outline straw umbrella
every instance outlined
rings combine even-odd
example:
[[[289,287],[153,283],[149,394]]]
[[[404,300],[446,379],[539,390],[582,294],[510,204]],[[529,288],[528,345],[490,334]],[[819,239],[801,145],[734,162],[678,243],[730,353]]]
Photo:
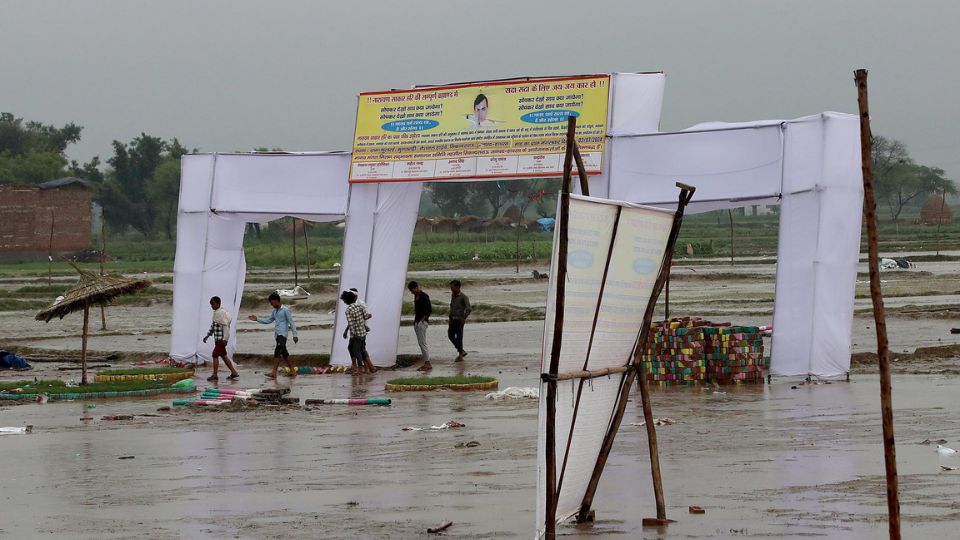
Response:
[[[109,304],[113,298],[125,294],[133,293],[150,287],[152,283],[148,280],[140,279],[134,279],[115,274],[99,275],[81,269],[71,262],[67,261],[80,275],[79,281],[64,293],[62,297],[36,314],[36,320],[48,322],[55,317],[62,319],[67,314],[83,310],[82,346],[81,353],[82,375],[82,384],[87,384],[87,345],[89,321],[89,310],[91,306],[103,306]]]

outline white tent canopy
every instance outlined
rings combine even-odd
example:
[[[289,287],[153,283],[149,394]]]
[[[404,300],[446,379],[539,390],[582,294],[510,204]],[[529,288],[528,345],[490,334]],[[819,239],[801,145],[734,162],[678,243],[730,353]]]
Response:
[[[657,134],[665,76],[658,74],[614,74],[612,78],[604,175],[591,178],[591,195],[663,207],[675,205],[677,180],[698,187],[690,212],[782,202],[777,273],[772,370],[777,375],[840,376],[848,370],[862,203],[857,118],[832,112],[790,121],[773,121],[748,124],[704,124],[683,132]],[[246,274],[242,243],[245,223],[292,215],[314,221],[347,220],[340,288],[356,287],[374,312],[367,347],[375,364],[392,365],[395,359],[408,258],[423,184],[419,183],[348,184],[349,155],[344,152],[309,154],[202,154],[183,157],[175,271],[171,357],[190,362],[208,356],[211,345],[201,343],[209,318],[208,298],[218,294],[226,307],[237,314]],[[333,334],[332,363],[350,364],[344,339],[335,339],[345,326],[339,309]],[[236,346],[235,328],[231,328],[230,347]]]

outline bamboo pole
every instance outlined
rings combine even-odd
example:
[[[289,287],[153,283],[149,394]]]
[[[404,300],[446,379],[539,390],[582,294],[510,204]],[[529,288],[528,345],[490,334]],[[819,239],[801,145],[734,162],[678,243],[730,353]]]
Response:
[[[294,272],[295,276],[295,281],[294,285],[297,286],[298,284],[298,273],[297,250],[297,242],[296,227],[297,219],[293,217],[292,229],[293,251]]]
[[[106,253],[105,220],[101,215],[101,229],[100,233],[101,247],[99,261],[99,271],[101,276],[105,275],[104,269],[104,265]],[[105,310],[105,304],[101,304],[100,308],[101,314],[101,330],[106,332],[107,328]]]
[[[732,267],[734,264],[734,222],[732,213],[732,209],[728,209],[729,224],[730,232],[730,263]]]
[[[88,383],[87,372],[87,346],[89,322],[89,306],[84,306],[83,319],[82,339],[81,360],[82,375],[81,384],[85,385]]]
[[[936,255],[939,256],[940,254],[941,238],[941,228],[945,202],[946,193],[944,188],[942,191],[942,196],[941,201],[940,210],[938,214],[937,233],[937,246]]]
[[[645,372],[642,366],[641,359],[646,348],[651,324],[657,299],[663,288],[672,260],[672,255],[682,222],[684,210],[696,189],[678,182],[677,186],[681,188],[677,209],[658,276],[644,315],[633,356],[623,379],[621,391],[618,402],[602,444],[594,470],[586,490],[577,519],[581,521],[589,521],[592,503],[600,478],[613,445],[614,440],[623,418],[633,380],[636,376],[640,388],[647,434],[657,512],[657,520],[666,525],[666,516],[659,462],[659,452]]]
[[[545,536],[546,540],[555,540],[556,536],[556,432],[555,428],[556,418],[557,383],[553,378],[558,372],[561,349],[565,298],[565,285],[567,269],[568,226],[573,147],[576,127],[576,118],[572,116],[568,118],[568,126],[566,138],[566,150],[563,173],[563,180],[560,198],[560,208],[557,252],[558,256],[555,280],[556,286],[555,316],[549,366],[544,378],[547,385],[545,448],[546,489]]]
[[[624,373],[628,371],[628,366],[614,366],[616,367],[602,368],[594,370],[582,370],[558,373],[554,378],[554,380],[559,381],[578,379],[590,379],[603,377],[611,375]]]
[[[581,194],[585,196],[590,196],[589,189],[589,184],[585,166],[576,141],[574,141],[573,152],[575,161],[577,165]]]
[[[301,220],[303,228],[303,233],[305,248],[305,254],[307,270],[307,278],[310,279],[311,275],[310,255],[309,248],[308,239],[307,226],[305,221]]]
[[[876,207],[872,166],[872,138],[868,103],[867,70],[859,69],[854,72],[858,95],[863,180],[864,188],[864,210],[867,218],[870,287],[876,329],[880,377],[880,394],[888,511],[889,517],[889,536],[891,540],[900,540],[900,513],[891,388],[890,362],[885,317],[885,311],[880,283]]]
[[[49,238],[48,247],[48,287],[52,282],[52,263],[53,259],[52,254],[52,250],[54,235],[55,218],[55,214],[52,210],[50,213],[51,217],[51,221]]]

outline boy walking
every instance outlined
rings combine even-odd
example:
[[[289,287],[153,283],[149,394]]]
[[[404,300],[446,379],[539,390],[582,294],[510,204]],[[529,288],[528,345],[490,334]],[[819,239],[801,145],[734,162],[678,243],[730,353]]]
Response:
[[[210,300],[210,304],[213,311],[212,322],[207,334],[203,339],[204,344],[212,335],[214,339],[214,347],[212,352],[213,360],[213,375],[206,380],[213,382],[218,381],[219,358],[222,358],[226,367],[231,371],[231,375],[227,378],[234,381],[240,377],[234,365],[228,357],[226,348],[229,335],[229,331],[232,318],[229,312],[221,308],[221,299],[217,296],[213,296]]]
[[[296,377],[296,370],[289,358],[289,353],[286,346],[288,333],[293,333],[293,343],[298,343],[297,330],[289,308],[281,303],[280,296],[276,293],[271,293],[268,299],[273,309],[269,317],[259,318],[252,314],[247,319],[264,324],[275,323],[275,335],[276,345],[274,353],[274,363],[272,372],[265,377],[272,379],[276,379],[281,358],[287,363],[290,378]]]
[[[461,292],[461,282],[455,279],[449,283],[452,295],[450,305],[449,314],[448,337],[458,352],[455,362],[461,362],[467,354],[463,347],[463,328],[472,310],[468,297]]]
[[[356,294],[350,291],[344,291],[339,298],[348,306],[345,311],[347,323],[347,330],[349,334],[348,351],[351,357],[354,375],[365,371],[365,342],[368,331],[365,323],[367,314],[361,305],[357,302],[358,298]]]
[[[432,307],[429,296],[420,287],[416,281],[411,281],[408,285],[408,289],[414,296],[414,310],[415,314],[414,325],[414,329],[421,352],[421,356],[423,363],[418,369],[418,371],[427,371],[432,370],[432,366],[430,362],[429,349],[427,341],[427,330],[429,326],[429,317],[432,313]]]

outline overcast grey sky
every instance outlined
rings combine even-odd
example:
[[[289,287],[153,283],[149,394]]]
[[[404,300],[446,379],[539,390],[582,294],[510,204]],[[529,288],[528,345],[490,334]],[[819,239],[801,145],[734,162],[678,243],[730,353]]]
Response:
[[[348,149],[351,143],[357,92],[424,84],[524,76],[663,70],[668,76],[662,130],[681,129],[697,122],[790,118],[827,110],[856,112],[852,69],[869,68],[874,133],[904,140],[918,162],[945,168],[953,179],[960,179],[960,71],[956,70],[960,56],[960,2],[871,0],[727,1],[408,0],[224,1],[171,0],[155,1],[0,0],[0,111],[57,125],[72,121],[84,126],[82,143],[68,149],[71,157],[85,160],[97,154],[108,158],[112,139],[127,141],[142,132],[166,138],[178,137],[185,145],[207,151],[246,150],[261,146],[298,150]]]

